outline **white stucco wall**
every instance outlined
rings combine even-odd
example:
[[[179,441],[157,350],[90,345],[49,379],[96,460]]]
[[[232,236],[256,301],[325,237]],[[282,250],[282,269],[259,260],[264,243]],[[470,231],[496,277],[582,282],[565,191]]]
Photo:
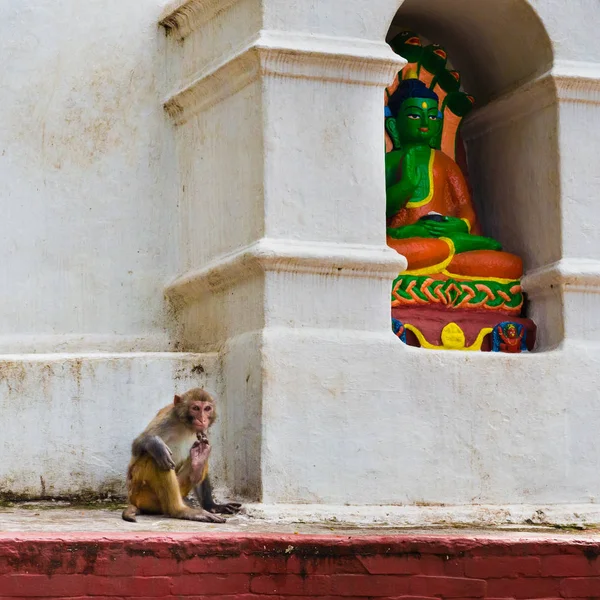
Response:
[[[131,442],[158,409],[172,400],[173,394],[201,384],[220,395],[218,359],[213,355],[169,353],[176,341],[169,334],[169,314],[163,292],[165,284],[176,274],[179,245],[177,210],[177,165],[173,156],[171,126],[161,105],[165,90],[163,34],[157,24],[162,7],[160,1],[124,2],[109,0],[31,0],[0,2],[2,109],[0,116],[0,177],[2,184],[0,287],[0,416],[4,425],[0,437],[0,492],[33,496],[103,492],[122,493]],[[214,433],[213,471],[219,487],[224,477],[221,435],[218,425]]]
[[[172,275],[177,248],[175,220],[176,200],[172,186],[176,173],[161,101],[164,90],[161,45],[157,24],[160,2],[120,2],[116,0],[29,0],[21,2],[5,1],[0,4],[2,107],[0,118],[0,174],[3,206],[0,231],[3,247],[0,275],[2,300],[0,314],[0,352],[121,351],[165,350],[169,348],[162,291],[165,280]]]
[[[30,0],[2,5],[3,85],[4,109],[0,118],[0,171],[5,191],[0,233],[7,249],[0,268],[4,309],[0,315],[0,413],[11,426],[1,441],[0,490],[39,495],[43,470],[47,492],[60,494],[92,489],[118,491],[131,439],[174,391],[202,383],[218,392],[224,412],[215,436],[214,472],[220,486],[244,497],[276,504],[592,504],[598,499],[600,337],[598,239],[592,233],[600,220],[592,149],[600,147],[600,130],[585,127],[600,111],[600,48],[596,33],[597,0],[335,0],[291,5],[285,0],[176,0],[167,8],[158,0],[140,2]],[[539,353],[523,357],[419,351],[402,346],[389,330],[389,285],[405,260],[385,246],[382,90],[402,63],[383,42],[400,5],[401,17],[445,38],[485,106],[466,124],[475,193],[488,231],[524,255],[532,312],[540,327]],[[166,14],[170,37],[157,24]],[[498,67],[486,78],[486,64]]]

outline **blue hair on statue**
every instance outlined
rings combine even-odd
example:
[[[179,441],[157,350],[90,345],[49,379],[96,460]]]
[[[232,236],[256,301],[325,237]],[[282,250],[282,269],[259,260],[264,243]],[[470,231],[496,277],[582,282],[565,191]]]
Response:
[[[417,79],[408,79],[402,81],[398,88],[388,100],[388,107],[393,117],[397,116],[399,110],[404,101],[410,98],[417,98],[432,99],[436,101],[440,101],[436,93],[431,90],[421,81]]]

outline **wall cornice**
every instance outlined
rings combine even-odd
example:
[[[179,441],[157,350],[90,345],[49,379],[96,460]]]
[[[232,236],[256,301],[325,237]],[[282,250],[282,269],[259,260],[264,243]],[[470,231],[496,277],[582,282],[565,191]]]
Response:
[[[579,61],[557,61],[551,72],[556,88],[558,100],[562,102],[570,102],[594,104],[600,104],[600,63],[594,63]]]
[[[570,102],[592,104],[600,104],[600,64],[575,61],[557,61],[551,70],[510,91],[474,112],[465,120],[461,130],[463,139],[468,140],[475,139],[486,133],[505,126],[510,123],[554,104]]]
[[[168,97],[164,104],[166,112],[179,124],[245,87],[260,76],[272,76],[342,82],[351,84],[385,86],[392,80],[405,61],[393,53],[387,44],[354,39],[313,36],[302,34],[291,34],[275,31],[261,31],[256,37],[231,54],[208,65]]]
[[[168,35],[182,39],[201,27],[217,15],[240,0],[172,0],[165,8],[160,19],[159,24],[165,28]]]
[[[600,293],[600,261],[592,259],[566,258],[532,271],[522,278],[523,289],[532,296],[540,296],[559,288],[564,291],[575,291],[591,293]]]
[[[406,259],[387,246],[374,246],[316,242],[304,242],[293,240],[262,238],[256,242],[224,256],[217,258],[202,268],[187,273],[171,282],[166,288],[165,294],[177,304],[186,303],[209,293],[218,293],[238,282],[265,272],[279,272],[311,274],[338,277],[358,277],[393,280],[397,274],[406,268]]]

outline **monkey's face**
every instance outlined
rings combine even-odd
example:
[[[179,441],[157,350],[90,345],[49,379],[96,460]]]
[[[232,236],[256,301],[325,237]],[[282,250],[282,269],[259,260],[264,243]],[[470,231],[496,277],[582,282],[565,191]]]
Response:
[[[206,432],[212,424],[216,416],[216,412],[213,403],[208,401],[195,401],[190,403],[189,407],[188,418],[189,422],[196,432]]]

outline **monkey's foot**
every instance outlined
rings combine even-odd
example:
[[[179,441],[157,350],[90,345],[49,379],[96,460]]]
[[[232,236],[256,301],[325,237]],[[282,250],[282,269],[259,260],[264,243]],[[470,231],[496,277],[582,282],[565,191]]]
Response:
[[[224,523],[226,522],[226,519],[217,515],[216,515],[204,510],[187,509],[173,516],[180,519],[201,522]]]
[[[232,515],[240,512],[243,506],[239,503],[227,503],[225,504],[216,504],[208,510],[212,513],[216,513]]]
[[[122,515],[123,520],[130,522],[137,522],[136,517],[141,511],[134,505],[130,504],[123,510]]]

